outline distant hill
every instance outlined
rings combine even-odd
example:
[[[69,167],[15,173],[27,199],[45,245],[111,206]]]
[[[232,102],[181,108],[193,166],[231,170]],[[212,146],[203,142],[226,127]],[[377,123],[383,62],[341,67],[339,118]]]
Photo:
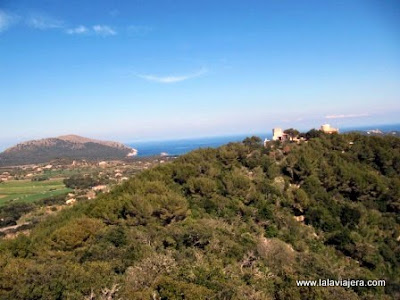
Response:
[[[42,163],[61,158],[94,160],[113,159],[121,159],[127,157],[137,155],[137,150],[120,143],[111,141],[104,141],[87,138],[75,135],[67,135],[53,138],[49,138],[24,142],[7,149],[0,154],[0,166],[5,166],[31,164]]]

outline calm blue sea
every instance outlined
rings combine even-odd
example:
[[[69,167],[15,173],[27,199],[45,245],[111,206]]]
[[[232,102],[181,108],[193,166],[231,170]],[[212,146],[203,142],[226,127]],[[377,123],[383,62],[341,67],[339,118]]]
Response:
[[[227,136],[203,138],[187,139],[163,141],[157,141],[137,142],[131,143],[128,145],[138,150],[138,156],[145,156],[160,155],[163,151],[169,155],[179,155],[184,154],[199,148],[209,148],[207,147],[215,148],[230,142],[238,142],[249,136],[255,135],[260,137],[263,139],[265,138],[272,139],[272,133],[261,133],[259,134],[247,134],[232,136]],[[379,129],[384,132],[389,131],[396,130],[400,131],[400,124],[396,124],[392,125],[378,125],[358,127],[341,128],[340,131],[345,132],[357,130],[362,130]]]
[[[233,136],[211,137],[207,138],[185,139],[178,140],[158,141],[138,142],[127,144],[130,146],[138,150],[138,156],[145,156],[160,155],[163,151],[169,155],[179,155],[184,154],[196,149],[201,148],[206,148],[210,147],[215,148],[230,142],[236,142],[241,141],[249,135],[236,135],[238,136]],[[267,136],[262,134],[256,136]],[[269,134],[269,139],[271,136]]]

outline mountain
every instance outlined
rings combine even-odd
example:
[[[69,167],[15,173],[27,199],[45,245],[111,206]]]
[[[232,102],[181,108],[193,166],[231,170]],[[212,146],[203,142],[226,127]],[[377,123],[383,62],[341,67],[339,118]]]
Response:
[[[400,299],[400,139],[391,136],[377,137],[354,134],[320,135],[300,144],[269,142],[264,148],[259,138],[248,138],[240,143],[231,143],[216,149],[200,149],[179,157],[173,161],[142,172],[108,193],[100,195],[95,199],[79,202],[74,206],[51,216],[34,227],[28,235],[22,234],[12,240],[0,240],[0,299],[213,299],[217,300],[312,299]],[[311,286],[320,280],[335,280],[343,286]],[[300,280],[315,280],[308,286],[298,286]]]
[[[0,166],[5,166],[29,164],[44,163],[58,158],[79,159],[93,160],[114,159],[122,159],[126,157],[137,155],[137,150],[117,142],[96,140],[74,135],[66,135],[53,138],[49,138],[24,142],[7,149],[0,154]]]

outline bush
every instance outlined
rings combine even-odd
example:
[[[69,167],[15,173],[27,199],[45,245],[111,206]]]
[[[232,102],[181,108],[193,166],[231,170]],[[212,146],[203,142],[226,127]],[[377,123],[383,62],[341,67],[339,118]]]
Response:
[[[40,176],[36,176],[31,179],[31,181],[36,181],[40,182],[41,181],[45,181],[49,180],[49,177],[44,175]]]
[[[77,188],[78,189],[85,189],[93,187],[100,184],[101,182],[97,179],[94,178],[90,176],[86,176],[78,174],[74,175],[69,178],[64,179],[63,183],[67,186],[66,187],[73,189]]]
[[[0,207],[0,227],[4,227],[9,226],[16,225],[16,221],[23,215],[33,210],[34,209],[34,205],[29,203],[12,203],[14,204],[9,204],[2,207]]]

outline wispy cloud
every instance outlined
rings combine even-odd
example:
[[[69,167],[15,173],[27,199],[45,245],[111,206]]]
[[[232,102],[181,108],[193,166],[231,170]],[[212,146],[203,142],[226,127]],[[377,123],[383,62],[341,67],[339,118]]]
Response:
[[[40,13],[33,13],[23,16],[17,16],[4,11],[0,9],[0,33],[6,30],[11,26],[16,23],[22,21],[22,25],[31,27],[31,28],[39,30],[49,30],[53,29],[71,35],[83,35],[83,34],[103,36],[113,36],[117,34],[117,32],[113,27],[106,25],[101,25],[99,24],[91,26],[86,25],[72,26],[68,26],[68,24],[61,20],[53,17],[46,14]],[[135,29],[138,31],[143,30],[141,31],[150,30],[144,27],[140,28]]]
[[[0,33],[6,30],[18,21],[18,17],[5,12],[6,11],[0,10]]]
[[[370,115],[367,113],[361,113],[359,114],[346,114],[330,115],[325,116],[326,119],[336,119],[351,118],[366,117]]]
[[[27,18],[27,23],[30,27],[41,30],[53,29],[57,29],[65,27],[64,26],[63,22],[61,20],[55,19],[51,17],[43,15],[34,15]]]
[[[70,35],[77,34],[84,34],[88,32],[88,28],[85,26],[81,25],[74,28],[68,29],[66,31],[67,34],[72,34]]]
[[[95,33],[99,35],[105,36],[109,36],[116,35],[117,33],[115,30],[110,27],[106,25],[94,25],[92,28]]]
[[[112,36],[117,34],[117,32],[112,28],[106,25],[95,25],[91,27],[87,27],[83,25],[79,25],[79,26],[65,30],[65,34],[66,33],[70,35],[80,35],[87,34],[91,35],[108,36]]]
[[[142,36],[147,34],[154,30],[153,29],[153,28],[149,26],[139,25],[131,25],[127,27],[127,30],[128,34],[133,35],[137,35]]]
[[[172,83],[181,82],[190,79],[195,78],[207,73],[207,69],[203,68],[199,70],[199,71],[184,75],[176,75],[162,76],[158,76],[150,74],[138,74],[137,77],[150,81],[154,82],[163,83],[167,83],[165,84]]]

